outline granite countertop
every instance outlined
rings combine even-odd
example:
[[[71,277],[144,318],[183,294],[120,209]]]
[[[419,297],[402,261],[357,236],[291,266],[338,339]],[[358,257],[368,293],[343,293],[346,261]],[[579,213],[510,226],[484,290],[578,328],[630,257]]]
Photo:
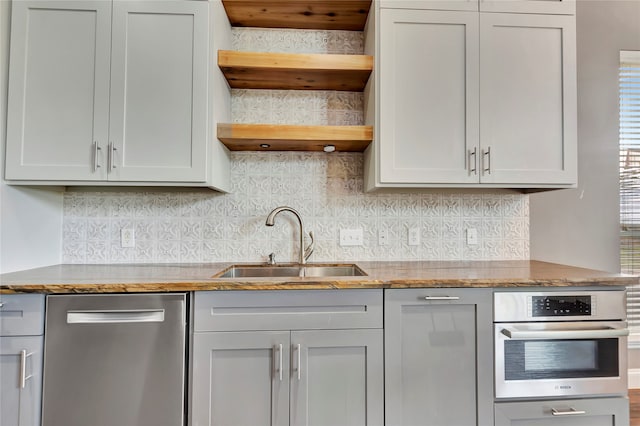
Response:
[[[622,286],[638,283],[638,277],[536,261],[375,261],[354,262],[369,275],[357,277],[305,278],[211,278],[230,267],[231,263],[173,264],[58,265],[0,275],[0,293],[102,293],[231,290],[347,289],[378,288],[497,287],[521,287],[540,286],[553,287],[607,285]]]

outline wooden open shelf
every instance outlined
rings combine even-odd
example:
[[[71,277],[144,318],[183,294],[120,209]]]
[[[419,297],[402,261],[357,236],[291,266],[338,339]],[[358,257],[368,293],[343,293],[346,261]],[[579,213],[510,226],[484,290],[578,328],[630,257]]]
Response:
[[[315,29],[363,31],[371,5],[371,0],[222,0],[223,4],[232,26],[247,27]]]
[[[219,123],[217,129],[217,136],[231,151],[323,151],[324,145],[335,145],[336,151],[363,152],[373,139],[373,126],[319,126],[297,125],[247,124],[225,124]],[[264,148],[259,146],[266,143],[271,146]]]
[[[221,49],[218,53],[218,65],[232,88],[251,89],[314,90],[363,91],[373,68],[373,57],[366,55],[308,54],[231,51]]]

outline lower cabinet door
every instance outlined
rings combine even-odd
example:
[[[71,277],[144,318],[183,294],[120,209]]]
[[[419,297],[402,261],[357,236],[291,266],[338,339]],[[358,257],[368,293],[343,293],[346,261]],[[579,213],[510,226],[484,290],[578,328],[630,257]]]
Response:
[[[602,398],[521,402],[503,402],[495,404],[495,426],[514,426],[518,425],[537,426],[625,426],[629,425],[629,402],[627,398],[621,397],[614,398]]]
[[[287,426],[289,422],[289,391],[290,331],[260,331],[258,332],[226,332],[196,333],[193,340],[190,424],[194,426]]]
[[[19,337],[0,337],[0,426],[40,426],[42,383],[43,336],[21,336]]]
[[[490,289],[403,289],[385,290],[385,426],[493,426],[492,337],[491,333],[492,305]]]
[[[291,332],[292,351],[290,417],[292,426],[372,426],[383,425],[383,336],[381,328],[370,330],[337,330],[295,331]]]

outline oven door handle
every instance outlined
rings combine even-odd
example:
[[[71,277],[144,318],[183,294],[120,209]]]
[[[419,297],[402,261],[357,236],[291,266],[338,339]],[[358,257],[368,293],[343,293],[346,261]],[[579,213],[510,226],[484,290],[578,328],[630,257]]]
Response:
[[[628,336],[630,331],[625,328],[582,329],[568,330],[516,330],[508,328],[502,328],[501,333],[508,338],[516,340],[529,339],[591,339],[612,338]]]

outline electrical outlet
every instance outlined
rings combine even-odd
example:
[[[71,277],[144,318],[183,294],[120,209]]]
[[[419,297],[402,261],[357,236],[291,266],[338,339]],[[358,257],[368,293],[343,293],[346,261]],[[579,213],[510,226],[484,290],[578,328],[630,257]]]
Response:
[[[477,229],[475,228],[468,228],[466,231],[467,241],[467,245],[478,245],[478,238]]]
[[[363,246],[363,231],[360,227],[360,229],[340,229],[340,246]]]
[[[124,248],[131,248],[135,247],[135,236],[134,229],[130,228],[122,228],[121,231],[121,247]]]
[[[408,244],[411,246],[416,246],[420,245],[421,237],[420,232],[420,228],[415,227],[417,228],[410,228],[408,231]]]
[[[388,245],[389,236],[388,235],[388,229],[386,228],[380,228],[378,231],[378,245],[380,246],[384,246]]]

